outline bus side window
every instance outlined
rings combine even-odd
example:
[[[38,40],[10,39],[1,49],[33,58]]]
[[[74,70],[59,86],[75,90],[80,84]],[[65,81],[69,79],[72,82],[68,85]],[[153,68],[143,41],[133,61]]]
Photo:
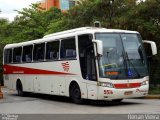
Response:
[[[61,56],[60,54],[61,59],[72,59],[76,58],[76,51],[75,38],[67,38],[69,39],[62,40],[61,43]]]
[[[12,63],[12,49],[6,49],[4,52],[4,62],[5,64],[10,63]]]
[[[32,53],[33,45],[29,45],[31,46],[24,46],[23,48],[23,52],[22,61],[25,62],[31,62],[32,60]]]
[[[52,60],[59,59],[59,47],[60,41],[55,41],[53,42],[48,42],[46,46],[46,59],[48,60]]]
[[[96,68],[95,61],[94,50],[92,40],[92,35],[81,35],[79,36],[78,37],[78,44],[79,52],[79,56],[81,71],[83,79],[96,81],[97,76],[96,73]]]
[[[45,47],[45,43],[40,43],[42,44],[35,44],[34,46],[33,59],[35,61],[43,61],[44,59]]]
[[[14,48],[13,51],[13,62],[16,63],[20,63],[21,61],[21,59],[22,47],[17,47],[19,48]]]

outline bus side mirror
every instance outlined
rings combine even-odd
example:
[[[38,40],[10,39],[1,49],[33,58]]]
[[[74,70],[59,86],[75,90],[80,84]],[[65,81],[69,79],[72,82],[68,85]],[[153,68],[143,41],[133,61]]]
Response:
[[[96,44],[97,54],[101,56],[103,55],[103,48],[102,41],[100,40],[92,40],[92,42]]]
[[[155,42],[146,40],[143,40],[143,41],[145,48],[147,56],[148,57],[150,57],[157,54],[157,47]]]

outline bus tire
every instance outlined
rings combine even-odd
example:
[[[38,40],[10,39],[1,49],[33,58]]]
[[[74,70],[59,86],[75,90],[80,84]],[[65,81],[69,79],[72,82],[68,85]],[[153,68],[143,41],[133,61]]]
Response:
[[[71,98],[73,102],[77,104],[81,104],[83,101],[81,97],[81,92],[79,86],[76,84],[74,84],[71,89]]]
[[[24,95],[23,92],[23,88],[22,84],[20,80],[18,80],[17,83],[17,92],[18,96],[23,96]]]

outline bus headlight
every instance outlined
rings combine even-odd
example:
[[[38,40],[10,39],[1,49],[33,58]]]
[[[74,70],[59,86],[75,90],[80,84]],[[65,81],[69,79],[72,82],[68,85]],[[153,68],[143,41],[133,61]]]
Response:
[[[141,86],[146,85],[150,84],[149,83],[149,81],[147,79],[145,82],[144,80],[141,84]]]
[[[112,88],[114,87],[112,83],[106,82],[99,82],[98,85],[99,86]]]

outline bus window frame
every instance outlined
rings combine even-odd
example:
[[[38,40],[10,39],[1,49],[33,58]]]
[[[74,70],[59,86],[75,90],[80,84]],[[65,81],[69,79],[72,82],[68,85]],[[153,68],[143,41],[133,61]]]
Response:
[[[34,44],[31,44],[23,46],[22,57],[22,63],[32,63],[33,61],[33,54]],[[30,47],[28,46],[32,46],[32,51],[31,55],[32,53],[32,58],[30,62],[24,61],[23,60],[24,51],[24,47]]]
[[[60,47],[61,43],[60,39],[54,39],[56,40],[48,41],[46,42],[45,51],[45,60],[46,62],[55,61],[60,61]],[[59,46],[58,51],[59,52],[58,59],[47,59],[47,44],[50,43],[57,42],[58,41],[59,42]]]
[[[33,49],[32,54],[33,56],[32,61],[33,63],[38,62],[45,62],[45,49],[46,45],[45,42],[40,42],[42,43],[33,43]],[[37,60],[34,59],[34,58],[35,45],[41,45],[39,44],[44,44],[44,54],[43,59]]]
[[[22,62],[22,58],[23,46],[20,46],[12,48],[12,63],[15,64],[21,64]],[[17,48],[21,48],[21,51],[20,62],[14,62],[14,49],[16,49]]]
[[[2,56],[5,56],[3,59],[3,63],[6,64],[12,64],[13,62],[13,48],[6,48],[8,49],[4,49],[4,54],[3,52],[4,55]],[[6,62],[6,51],[8,50],[11,50],[11,62]]]
[[[73,36],[72,36],[60,38],[54,40],[42,42],[40,43],[34,43],[26,45],[16,46],[18,47],[7,48],[4,50],[12,50],[12,54],[10,55],[12,55],[12,59],[10,63],[5,63],[5,62],[4,60],[4,64],[22,64],[33,63],[44,62],[59,61],[67,61],[74,60],[78,60],[77,57],[79,57],[78,49],[77,45],[78,47],[77,39],[77,35]],[[63,40],[67,40],[68,39],[74,39],[75,44],[75,48],[76,56],[72,58],[61,58],[61,44]],[[52,60],[46,59],[46,55],[47,47],[46,49],[47,43],[55,42],[58,41],[59,41],[59,54],[58,59],[50,59]],[[44,59],[42,60],[34,60],[34,53],[35,45],[41,45],[39,44],[44,44]],[[30,62],[24,61],[22,60],[23,58],[22,59],[23,55],[23,48],[28,46],[32,46],[32,60]],[[21,60],[20,62],[13,62],[13,53],[15,48],[21,48]]]
[[[71,37],[61,38],[60,41],[60,48],[59,46],[60,52],[59,50],[60,54],[59,57],[60,61],[73,60],[77,60],[78,53],[77,50],[77,43],[76,45],[77,41],[76,36],[69,36]],[[75,43],[75,48],[76,56],[72,58],[61,58],[61,50],[62,42],[63,40],[67,40],[68,39],[74,39]]]

